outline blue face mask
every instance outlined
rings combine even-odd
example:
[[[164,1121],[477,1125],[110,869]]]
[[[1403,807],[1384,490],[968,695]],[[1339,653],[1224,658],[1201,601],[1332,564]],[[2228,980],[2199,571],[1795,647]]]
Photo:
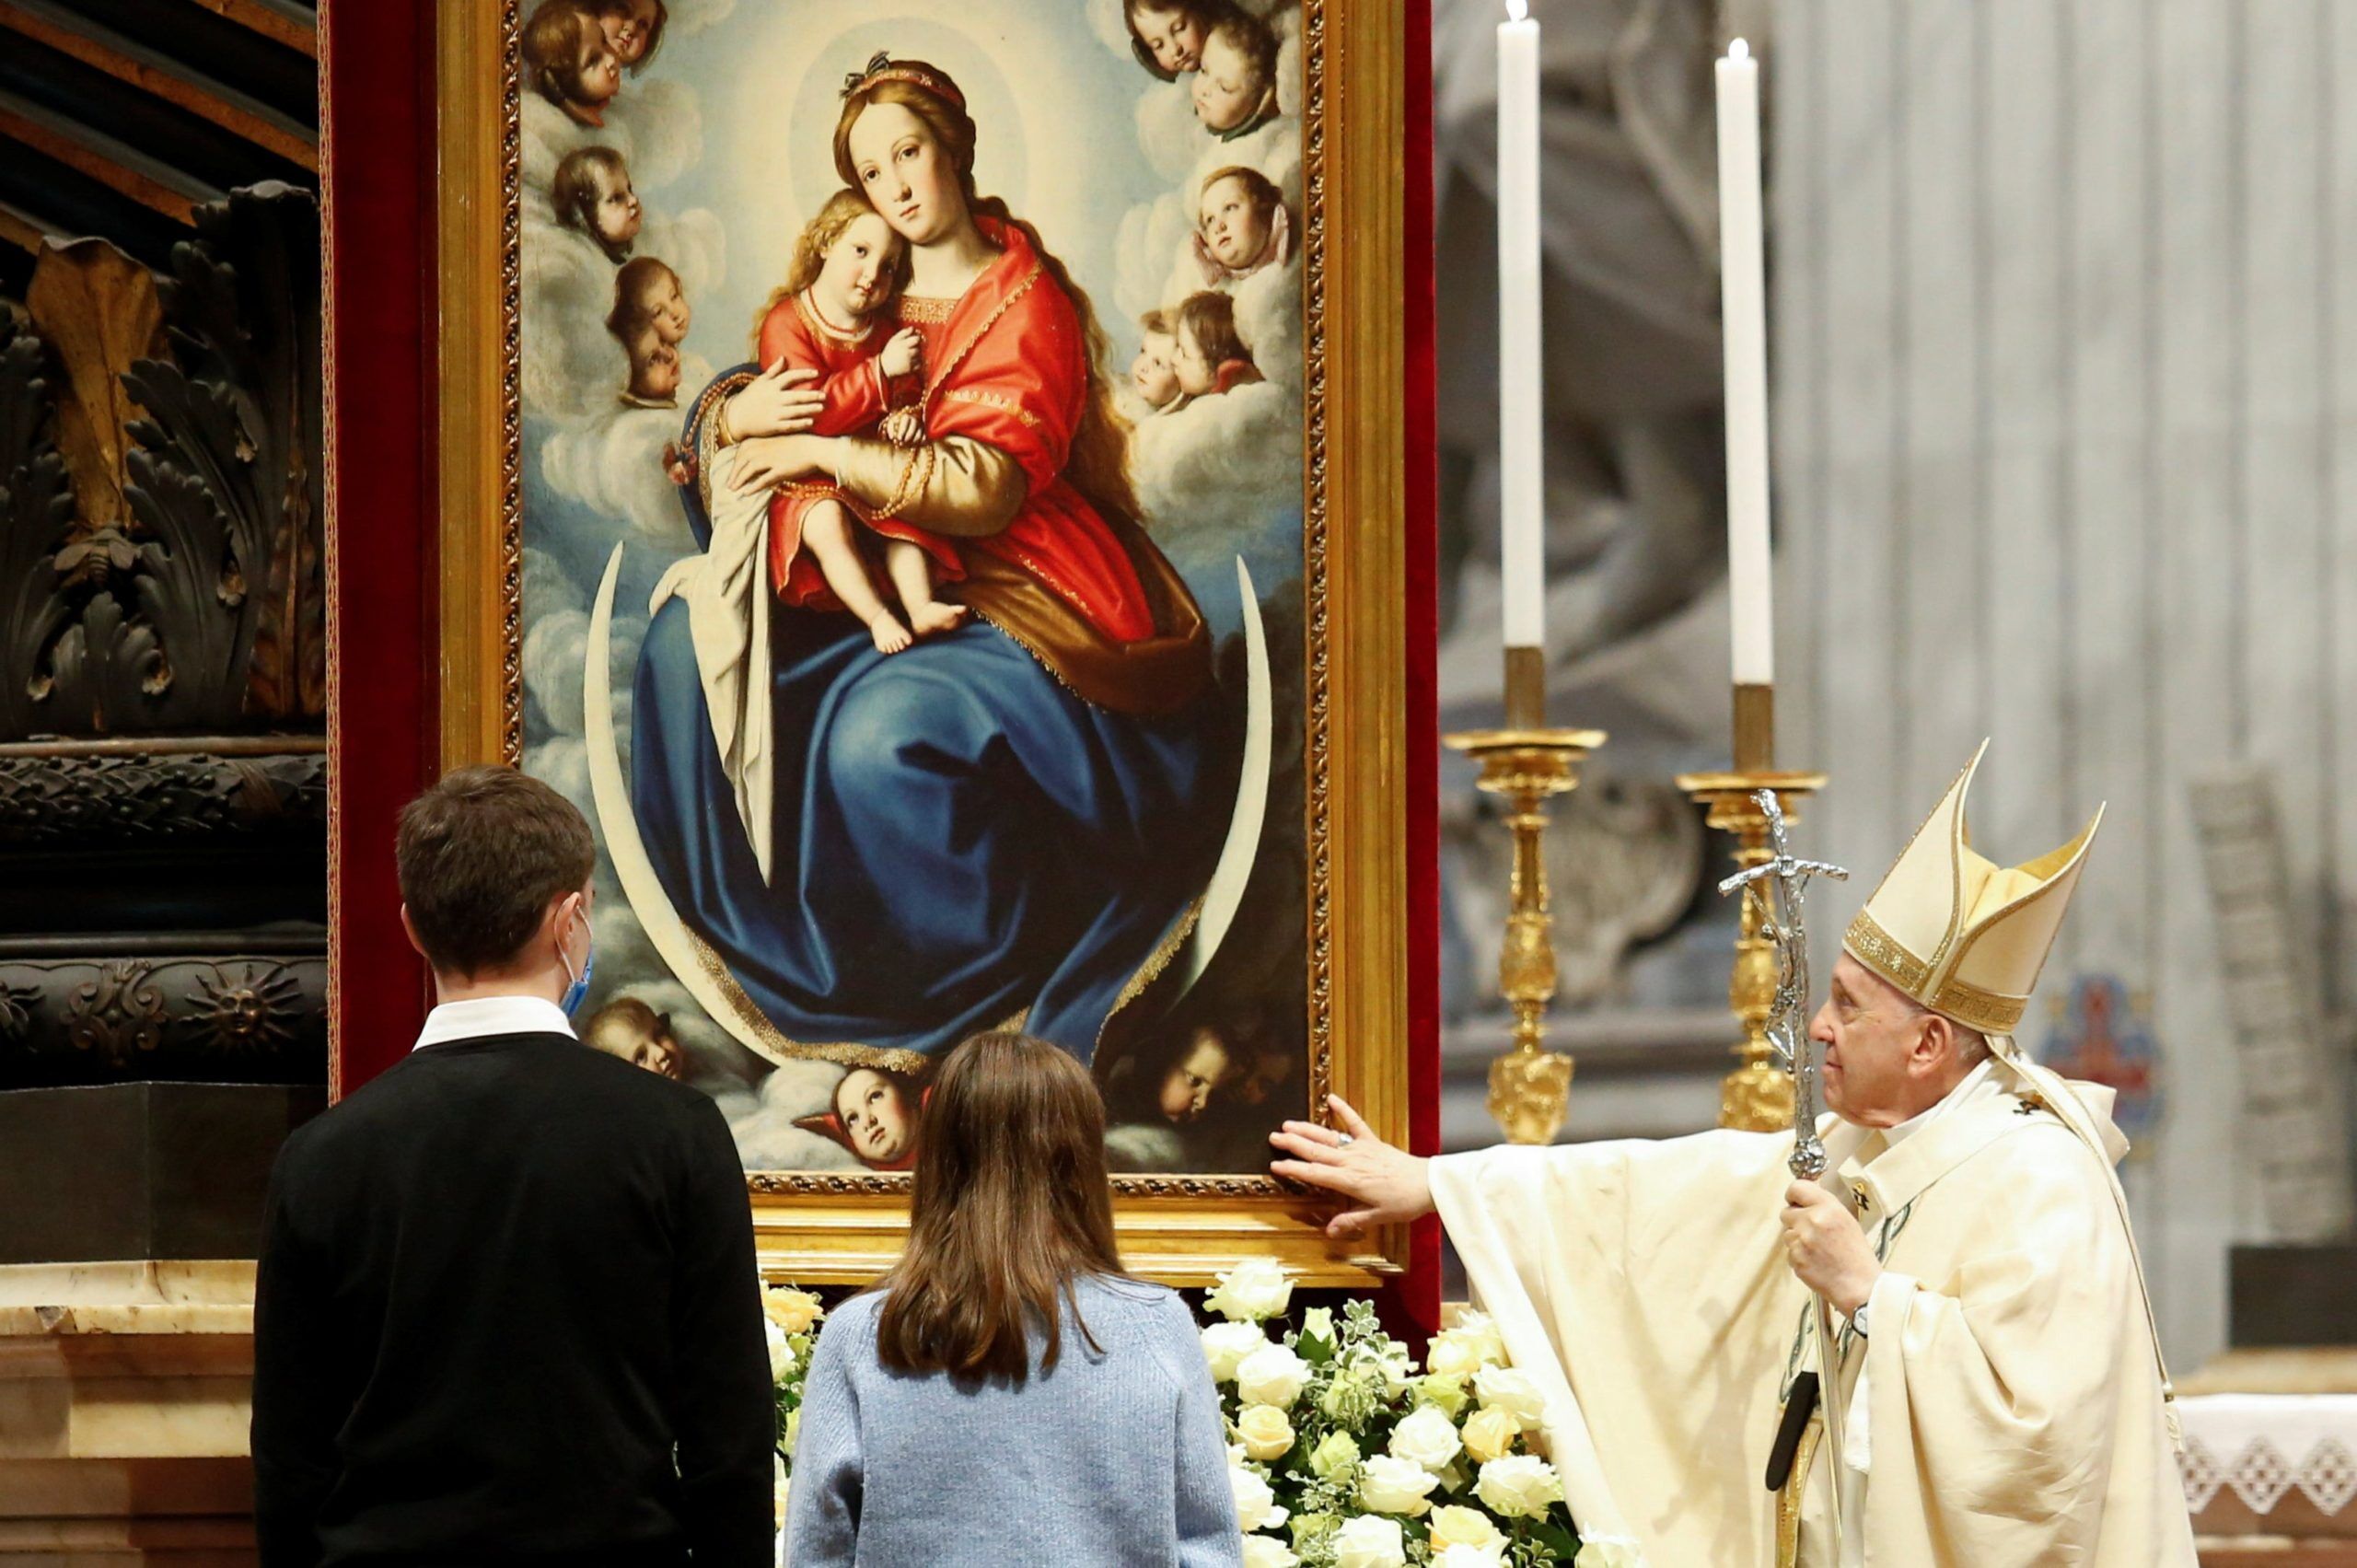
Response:
[[[590,932],[592,941],[579,975],[574,978],[558,1004],[568,1017],[574,1016],[586,999],[594,971],[594,930]],[[561,943],[559,952],[560,960],[571,975],[571,966]]]

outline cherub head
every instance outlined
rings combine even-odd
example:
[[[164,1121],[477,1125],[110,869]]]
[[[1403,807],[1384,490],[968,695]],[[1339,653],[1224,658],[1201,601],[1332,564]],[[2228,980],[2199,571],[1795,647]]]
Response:
[[[597,0],[594,12],[610,46],[621,64],[634,75],[641,74],[659,47],[668,13],[664,0]]]
[[[1296,1062],[1295,1054],[1287,1051],[1264,1047],[1249,1053],[1222,1087],[1222,1093],[1243,1104],[1256,1106],[1266,1103],[1273,1092],[1292,1076]]]
[[[1206,1110],[1213,1096],[1236,1065],[1233,1051],[1224,1037],[1209,1027],[1200,1027],[1189,1034],[1163,1068],[1155,1091],[1155,1109],[1162,1119],[1176,1125],[1194,1121]]]
[[[642,226],[643,214],[623,157],[610,147],[594,145],[576,149],[557,165],[552,186],[552,198],[559,225],[588,234],[615,262],[626,261]]]
[[[1146,312],[1139,319],[1144,336],[1131,372],[1132,385],[1148,406],[1158,411],[1167,408],[1181,395],[1174,366],[1177,343],[1168,313],[1156,308]]]
[[[916,1078],[887,1069],[855,1066],[836,1084],[830,1111],[796,1119],[796,1125],[837,1141],[869,1168],[893,1170],[909,1169],[915,1161],[923,1094]]]
[[[1234,11],[1216,21],[1207,31],[1201,51],[1191,99],[1199,121],[1206,130],[1225,136],[1238,135],[1265,122],[1276,112],[1276,67],[1279,47],[1275,35],[1265,23],[1243,11]]]
[[[1232,0],[1124,0],[1124,18],[1132,41],[1133,53],[1145,69],[1166,82],[1199,69],[1202,47],[1212,27],[1234,10]]]
[[[674,1080],[684,1077],[685,1055],[673,1034],[668,1016],[656,1013],[649,1005],[636,998],[623,997],[603,1007],[589,1018],[583,1030],[584,1041],[598,1051]]]
[[[661,341],[673,346],[682,342],[692,317],[679,276],[668,264],[654,257],[639,257],[624,264],[616,274],[615,302],[607,322],[608,328],[627,343],[631,332],[640,324],[651,325]]]
[[[652,322],[634,322],[626,335],[620,333],[629,358],[629,377],[626,388],[626,400],[646,406],[675,406],[682,373],[678,347],[663,341]]]
[[[1227,294],[1204,290],[1190,296],[1177,310],[1174,369],[1181,390],[1190,398],[1226,392],[1236,387],[1263,379],[1236,327],[1233,301]]]
[[[908,246],[859,192],[845,187],[833,194],[798,237],[786,286],[795,293],[807,287],[815,291],[821,312],[842,326],[863,319],[887,303],[906,282]]]
[[[578,123],[601,127],[605,110],[621,90],[622,67],[601,25],[581,0],[545,0],[524,29],[521,45],[525,66],[533,87],[549,101]]]
[[[1277,186],[1256,168],[1232,165],[1210,175],[1202,185],[1197,218],[1202,252],[1225,274],[1239,277],[1271,262],[1284,261],[1291,224]]]

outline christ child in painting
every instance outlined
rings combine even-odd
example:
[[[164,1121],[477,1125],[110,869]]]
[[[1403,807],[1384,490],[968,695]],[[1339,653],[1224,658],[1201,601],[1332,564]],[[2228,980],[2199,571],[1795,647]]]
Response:
[[[524,64],[532,85],[546,99],[580,125],[601,127],[605,110],[621,90],[622,65],[599,22],[580,0],[545,0],[524,29],[521,43]]]
[[[829,1112],[796,1119],[795,1125],[838,1143],[871,1169],[895,1171],[911,1168],[915,1160],[923,1096],[916,1079],[888,1069],[856,1067],[837,1083]]]
[[[1159,308],[1146,312],[1138,319],[1144,335],[1131,371],[1132,386],[1145,404],[1157,413],[1170,408],[1181,396],[1175,366],[1177,343],[1169,313]]]
[[[595,145],[580,148],[566,156],[557,166],[552,184],[552,201],[559,226],[587,234],[614,263],[627,261],[643,223],[643,213],[622,156],[610,147]]]
[[[1226,393],[1239,386],[1260,382],[1264,379],[1236,327],[1233,300],[1226,294],[1206,291],[1190,296],[1177,310],[1175,371],[1179,389],[1187,400]]]
[[[1238,139],[1267,122],[1278,113],[1276,66],[1279,49],[1277,38],[1264,22],[1237,10],[1224,17],[1210,28],[1201,51],[1191,99],[1202,127],[1225,140]]]
[[[824,403],[813,429],[821,435],[865,434],[878,427],[921,364],[923,337],[912,327],[893,330],[893,310],[908,261],[905,243],[858,192],[844,188],[835,193],[801,234],[786,282],[763,313],[756,351],[765,374],[784,369],[816,371]],[[936,569],[952,578],[964,575],[953,544],[891,518],[865,523],[829,487],[805,484],[782,488],[771,501],[770,559],[772,584],[784,602],[806,608],[847,610],[867,625],[876,648],[888,656],[907,649],[915,638],[952,630],[966,621],[966,609],[935,598]],[[860,534],[870,529],[883,540],[886,572],[908,618],[903,624],[878,595],[861,550]]]
[[[1206,285],[1216,285],[1248,277],[1269,266],[1283,264],[1291,256],[1290,218],[1277,186],[1257,169],[1237,165],[1216,170],[1202,183],[1193,250]]]
[[[659,47],[668,13],[664,0],[597,0],[593,12],[616,59],[634,75],[640,75]]]

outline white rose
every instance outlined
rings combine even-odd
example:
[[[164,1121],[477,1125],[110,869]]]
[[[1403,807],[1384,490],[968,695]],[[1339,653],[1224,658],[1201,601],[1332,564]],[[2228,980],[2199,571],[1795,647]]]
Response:
[[[1232,1467],[1229,1475],[1240,1529],[1247,1533],[1264,1528],[1272,1528],[1282,1525],[1287,1517],[1288,1510],[1275,1503],[1274,1495],[1267,1481],[1257,1472],[1242,1467]]]
[[[1473,1376],[1484,1365],[1477,1345],[1451,1330],[1434,1336],[1430,1342],[1426,1361],[1427,1370],[1435,1375],[1459,1379]]]
[[[1429,1540],[1435,1552],[1460,1546],[1480,1548],[1504,1545],[1505,1539],[1487,1515],[1476,1509],[1459,1504],[1448,1504],[1434,1509],[1429,1521]]]
[[[1538,1516],[1563,1496],[1559,1477],[1548,1462],[1534,1456],[1515,1454],[1482,1464],[1475,1488],[1476,1496],[1496,1515],[1508,1518]]]
[[[1232,1321],[1257,1321],[1283,1314],[1288,1308],[1294,1286],[1288,1272],[1272,1260],[1251,1257],[1219,1277],[1214,1289],[1206,1296],[1205,1306]]]
[[[1472,1348],[1486,1365],[1507,1365],[1509,1358],[1501,1332],[1493,1319],[1486,1314],[1469,1308],[1461,1312],[1448,1332]]]
[[[1423,1406],[1399,1423],[1393,1432],[1387,1445],[1388,1454],[1436,1473],[1453,1459],[1461,1446],[1457,1428],[1446,1412],[1434,1406]]]
[[[1245,1568],[1295,1568],[1301,1560],[1285,1543],[1271,1536],[1248,1534],[1243,1537],[1242,1562]]]
[[[1334,1549],[1336,1568],[1403,1568],[1407,1561],[1403,1535],[1397,1521],[1362,1514],[1346,1521],[1330,1539]]]
[[[1478,1411],[1466,1420],[1462,1432],[1462,1440],[1467,1452],[1479,1463],[1503,1457],[1511,1452],[1514,1443],[1520,1434],[1520,1423],[1513,1414],[1505,1411],[1492,1408]]]
[[[1506,1568],[1501,1543],[1485,1546],[1460,1544],[1450,1545],[1438,1551],[1430,1561],[1434,1568]]]
[[[1637,1538],[1623,1536],[1592,1538],[1583,1537],[1578,1555],[1580,1562],[1586,1568],[1648,1568]]]
[[[787,1335],[775,1322],[765,1318],[764,1324],[770,1366],[773,1385],[784,1383],[798,1365],[798,1358]]]
[[[1254,1352],[1267,1347],[1270,1342],[1257,1324],[1247,1322],[1223,1322],[1204,1328],[1202,1333],[1203,1348],[1215,1382],[1233,1381],[1240,1364]]]
[[[1483,1408],[1501,1409],[1513,1415],[1526,1433],[1539,1429],[1545,1411],[1544,1400],[1536,1385],[1524,1374],[1506,1367],[1486,1366],[1476,1374],[1474,1388]]]
[[[1412,1516],[1423,1514],[1430,1507],[1425,1496],[1438,1485],[1437,1478],[1414,1462],[1387,1455],[1372,1457],[1364,1461],[1357,1494],[1361,1504],[1376,1513]]]
[[[1249,1458],[1265,1463],[1282,1458],[1295,1445],[1295,1434],[1284,1411],[1270,1405],[1253,1405],[1245,1409],[1237,1419],[1236,1428],[1246,1454]]]
[[[1310,1365],[1289,1348],[1271,1343],[1251,1353],[1237,1367],[1236,1376],[1238,1397],[1247,1404],[1271,1405],[1282,1410],[1291,1409],[1311,1374]]]

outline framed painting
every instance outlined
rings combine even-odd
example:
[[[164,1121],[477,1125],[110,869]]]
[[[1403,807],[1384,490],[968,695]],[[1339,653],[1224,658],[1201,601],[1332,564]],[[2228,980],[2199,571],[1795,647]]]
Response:
[[[711,1092],[729,1119],[748,1171],[766,1270],[806,1281],[868,1279],[897,1254],[928,1074],[958,1040],[994,1028],[1039,1034],[1089,1065],[1105,1097],[1125,1257],[1143,1273],[1190,1284],[1246,1254],[1278,1257],[1315,1283],[1364,1285],[1405,1265],[1406,1230],[1329,1245],[1317,1206],[1266,1176],[1266,1133],[1340,1092],[1403,1144],[1409,1125],[1408,796],[1431,764],[1408,761],[1403,281],[1406,11],[1332,0],[1210,0],[1159,8],[1116,0],[493,0],[437,9],[441,762],[514,761],[580,804],[601,842],[585,1040]]]

